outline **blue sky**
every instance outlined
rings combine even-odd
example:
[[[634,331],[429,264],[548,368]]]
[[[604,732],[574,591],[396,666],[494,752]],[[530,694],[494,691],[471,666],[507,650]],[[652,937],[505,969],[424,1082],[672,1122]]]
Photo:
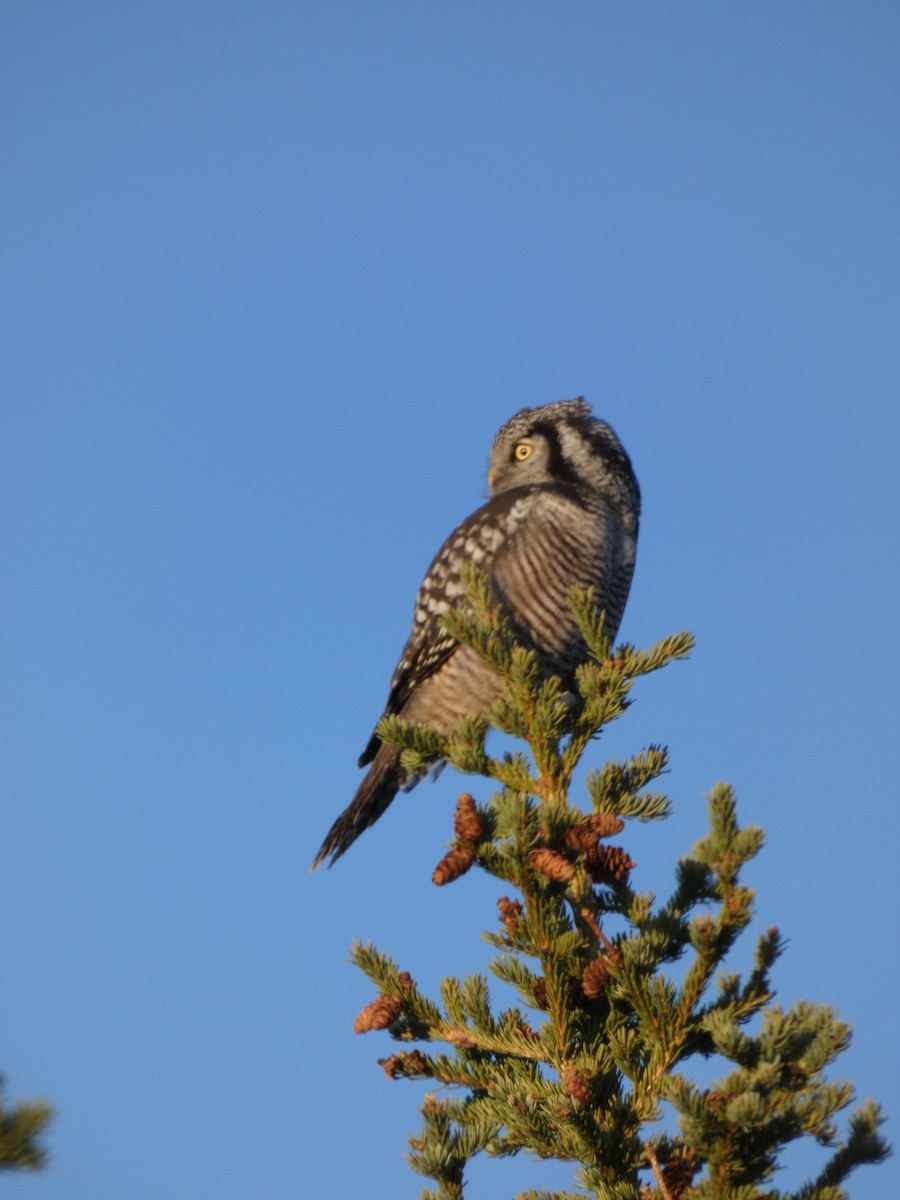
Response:
[[[44,1200],[416,1195],[420,1184],[401,1159],[422,1089],[386,1080],[375,1063],[393,1044],[350,1029],[371,988],[345,961],[352,936],[376,941],[432,990],[442,974],[482,968],[497,888],[472,876],[441,891],[430,884],[461,782],[449,773],[400,800],[332,872],[306,873],[322,836],[357,786],[356,760],[380,711],[420,578],[442,538],[484,498],[487,448],[495,429],[518,408],[583,393],[618,432],[634,460],[645,502],[637,572],[621,635],[640,644],[685,626],[699,639],[694,658],[638,685],[636,706],[596,749],[596,762],[662,740],[671,746],[672,821],[628,833],[637,884],[666,892],[674,862],[705,829],[703,793],[720,777],[736,784],[742,818],[765,826],[769,844],[747,876],[758,891],[761,927],[778,923],[791,943],[775,974],[780,997],[834,1003],[856,1032],[838,1070],[896,1114],[897,867],[898,507],[900,9],[887,2],[760,4],[471,3],[15,3],[0,14],[2,557],[0,610],[3,964],[0,986],[0,1063],[12,1096],[45,1095],[56,1108],[46,1172],[3,1180],[7,1196]],[[500,1196],[566,1179],[522,1161],[476,1167],[472,1195]],[[885,1196],[886,1172],[867,1168],[854,1178],[855,1200]]]

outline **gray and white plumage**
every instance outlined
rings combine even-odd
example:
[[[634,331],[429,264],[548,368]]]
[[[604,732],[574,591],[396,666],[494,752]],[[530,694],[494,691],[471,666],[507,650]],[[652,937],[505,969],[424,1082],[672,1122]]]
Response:
[[[605,609],[607,634],[616,636],[633,576],[641,496],[630,461],[610,425],[592,416],[584,398],[519,410],[493,438],[488,474],[490,499],[451,534],[435,556],[416,597],[412,631],[396,667],[384,712],[448,733],[463,715],[486,715],[501,688],[497,674],[471,650],[455,641],[443,627],[440,614],[465,602],[460,570],[465,562],[474,562],[486,576],[519,641],[535,650],[543,671],[566,677],[586,655],[583,640],[567,603],[572,585],[593,586],[598,606]],[[352,801],[330,829],[312,866],[330,857],[332,863],[384,812],[399,789],[417,782],[401,765],[399,748],[383,744],[374,732],[358,763],[369,768]]]

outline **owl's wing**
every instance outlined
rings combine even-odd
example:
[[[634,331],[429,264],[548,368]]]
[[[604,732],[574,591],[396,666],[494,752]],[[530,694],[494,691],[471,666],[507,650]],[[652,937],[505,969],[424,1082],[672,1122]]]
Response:
[[[440,620],[440,612],[436,611],[433,616],[414,629],[404,648],[394,672],[383,715],[393,715],[399,713],[405,702],[420,683],[434,673],[452,654],[458,644],[444,628]],[[374,757],[381,743],[374,731],[359,760],[359,767],[367,765]],[[439,611],[445,611],[448,605]]]
[[[428,570],[417,594],[413,617],[413,629],[395,669],[383,716],[399,713],[416,687],[438,670],[456,650],[459,643],[446,631],[441,620],[442,614],[463,602],[465,593],[461,578],[462,563],[472,561],[491,577],[494,558],[522,526],[530,510],[535,488],[517,488],[494,497],[460,524],[441,547]],[[364,766],[372,760],[381,742],[374,733],[359,760],[359,765]]]

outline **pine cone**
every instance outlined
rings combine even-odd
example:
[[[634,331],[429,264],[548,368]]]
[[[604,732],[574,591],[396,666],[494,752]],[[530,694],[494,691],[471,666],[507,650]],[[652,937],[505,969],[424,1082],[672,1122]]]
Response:
[[[377,1060],[391,1080],[400,1077],[406,1077],[424,1073],[427,1066],[427,1061],[424,1055],[417,1049],[407,1053],[393,1054],[386,1058]]]
[[[582,1072],[572,1063],[567,1063],[563,1068],[560,1076],[563,1088],[567,1096],[574,1101],[582,1105],[589,1105],[591,1098],[590,1089]]]
[[[518,931],[520,924],[520,919],[523,909],[521,902],[517,900],[512,900],[508,897],[504,896],[498,899],[497,904],[501,921],[506,928],[512,932]]]
[[[589,1000],[595,1000],[607,990],[612,976],[606,956],[601,955],[590,962],[585,969],[582,975],[581,983],[584,994]]]
[[[457,837],[463,842],[476,843],[482,838],[484,830],[482,819],[478,811],[473,797],[467,793],[463,793],[458,797],[454,820],[454,830]]]
[[[425,1055],[417,1049],[400,1056],[404,1059],[405,1066],[408,1072],[423,1073],[426,1069],[428,1064]]]
[[[404,1004],[403,998],[396,994],[386,994],[378,997],[363,1008],[354,1020],[353,1027],[354,1032],[361,1033],[376,1029],[385,1029],[399,1017],[403,1010]]]
[[[390,1080],[396,1079],[398,1075],[402,1074],[402,1057],[397,1054],[393,1054],[385,1058],[377,1060]]]
[[[476,854],[474,846],[469,844],[454,847],[449,850],[436,866],[431,877],[433,883],[437,886],[442,886],[458,878],[469,870],[475,861]]]
[[[618,817],[612,814],[595,812],[582,821],[574,823],[567,828],[564,836],[566,844],[576,851],[589,852],[596,848],[598,840],[618,834],[624,827],[624,822]]]
[[[592,880],[596,883],[620,883],[627,882],[629,872],[636,864],[622,847],[600,845],[585,855],[585,862]]]
[[[618,834],[624,829],[624,821],[619,817],[613,814],[602,812],[594,812],[588,818],[588,823],[598,838],[604,838]]]
[[[592,850],[597,844],[598,836],[587,822],[575,822],[566,829],[564,837],[565,843],[572,849],[576,851],[585,852]]]
[[[549,879],[562,883],[569,882],[575,874],[575,866],[561,854],[549,849],[544,848],[531,852],[529,861],[532,867]]]

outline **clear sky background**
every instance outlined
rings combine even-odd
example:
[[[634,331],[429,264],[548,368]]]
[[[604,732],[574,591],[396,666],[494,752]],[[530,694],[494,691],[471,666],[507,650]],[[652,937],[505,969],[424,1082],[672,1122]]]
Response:
[[[769,843],[746,877],[758,890],[760,927],[778,923],[791,943],[774,976],[782,999],[834,1003],[856,1032],[836,1071],[897,1114],[898,510],[900,335],[900,8],[889,0],[801,3],[265,2],[7,0],[0,14],[0,271],[2,803],[0,1062],[12,1096],[45,1096],[56,1108],[46,1172],[3,1179],[14,1200],[415,1196],[420,1184],[402,1158],[424,1088],[386,1079],[374,1060],[395,1048],[386,1035],[354,1036],[350,1024],[373,990],[346,961],[351,937],[372,938],[432,991],[443,973],[482,969],[499,887],[472,875],[445,890],[431,886],[461,781],[450,772],[401,799],[332,872],[306,873],[323,834],[357,786],[356,760],[379,714],[421,577],[441,539],[486,496],[485,462],[493,431],[518,408],[584,393],[629,449],[645,496],[638,568],[621,636],[641,644],[685,626],[699,639],[693,658],[637,685],[635,707],[592,752],[594,763],[659,740],[671,746],[673,819],[627,833],[637,885],[667,892],[675,861],[706,830],[703,794],[718,777],[736,784],[742,817],[765,826]],[[483,1200],[570,1179],[521,1160],[475,1167],[472,1192]],[[891,1194],[893,1168],[860,1170],[851,1195],[871,1200]]]

